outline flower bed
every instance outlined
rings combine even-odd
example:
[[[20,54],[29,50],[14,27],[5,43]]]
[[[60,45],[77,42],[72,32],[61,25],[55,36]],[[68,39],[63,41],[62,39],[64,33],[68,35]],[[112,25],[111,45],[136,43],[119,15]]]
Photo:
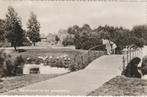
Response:
[[[88,64],[97,58],[105,54],[105,52],[101,51],[90,51],[92,52],[88,52],[81,54],[82,53],[78,53],[74,55],[70,56],[66,54],[65,53],[61,55],[47,56],[30,57],[27,58],[26,63],[27,64],[33,64],[40,65],[42,64],[43,66],[47,66],[60,68],[64,68],[69,70],[70,71],[75,71],[83,69],[88,66]]]
[[[67,55],[64,55],[60,56],[43,56],[45,57],[40,56],[37,58],[32,58],[28,57],[26,63],[27,64],[34,64],[38,65],[43,64],[45,66],[55,67],[60,68],[68,68],[69,64],[70,66],[71,61],[70,57],[67,56]]]

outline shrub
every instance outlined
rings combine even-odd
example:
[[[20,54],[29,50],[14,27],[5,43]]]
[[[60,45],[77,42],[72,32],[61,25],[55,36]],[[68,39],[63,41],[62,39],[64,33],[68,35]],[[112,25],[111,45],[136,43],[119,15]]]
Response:
[[[14,63],[13,68],[13,75],[18,75],[22,74],[23,70],[23,68],[25,61],[22,57],[23,56],[17,56],[15,59],[13,65]]]
[[[130,64],[129,62],[126,68],[126,69],[121,73],[127,77],[134,77],[141,78],[141,75],[138,71],[138,65],[141,60],[140,58],[137,57],[133,58],[130,62]]]
[[[0,75],[1,77],[6,76],[11,76],[12,74],[13,66],[11,56],[5,53],[1,52],[0,53]]]
[[[70,64],[72,65],[69,65],[68,69],[71,71],[76,71],[76,69],[75,64]]]
[[[0,75],[1,77],[8,76],[12,76],[22,74],[22,70],[24,63],[24,58],[23,60],[22,56],[17,56],[17,57],[13,59],[11,56],[11,55],[4,53],[0,53]]]
[[[147,57],[146,55],[143,59],[141,67],[141,72],[142,70],[143,75],[147,74]]]
[[[74,45],[74,38],[73,38],[69,36],[68,35],[65,39],[64,38],[62,42],[63,46]]]
[[[81,69],[80,66],[80,64],[74,63],[73,63],[69,65],[68,69],[71,71],[76,71]]]

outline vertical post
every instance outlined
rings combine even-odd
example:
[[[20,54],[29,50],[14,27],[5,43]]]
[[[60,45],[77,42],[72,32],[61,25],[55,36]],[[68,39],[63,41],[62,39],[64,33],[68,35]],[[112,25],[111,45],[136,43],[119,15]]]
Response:
[[[130,51],[130,59],[129,62],[131,59],[131,47],[129,53]]]
[[[123,72],[125,69],[125,57],[123,55]]]
[[[74,63],[76,63],[77,54],[76,54],[74,59]]]
[[[133,48],[132,57],[133,59],[134,57],[134,50]]]
[[[136,49],[135,54],[136,58],[138,55],[137,54],[138,50],[139,49]]]
[[[94,52],[94,59],[98,58],[97,57],[97,54],[96,56],[97,52],[95,50]]]
[[[90,63],[90,54],[88,50],[88,63]]]
[[[137,48],[136,56],[139,56],[139,50]]]
[[[83,59],[84,56],[81,56],[82,66],[84,64]]]
[[[128,63],[129,58],[128,60],[129,57],[128,54],[129,54],[128,51],[128,47],[127,50],[127,65]]]

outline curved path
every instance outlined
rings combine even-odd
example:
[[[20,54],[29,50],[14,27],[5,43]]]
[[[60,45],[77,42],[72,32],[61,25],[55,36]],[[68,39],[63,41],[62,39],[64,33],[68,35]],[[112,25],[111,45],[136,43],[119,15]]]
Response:
[[[147,55],[147,46],[144,46],[142,49],[142,55],[143,57]]]
[[[4,95],[86,95],[90,92],[94,90],[99,87],[105,82],[116,76],[121,74],[121,68],[120,70],[122,63],[122,56],[120,55],[105,55],[95,60],[91,63],[90,63],[88,67],[83,70],[82,70],[75,72],[62,76],[52,79],[44,81],[37,83],[21,88],[14,90],[8,91],[10,92],[5,92]]]

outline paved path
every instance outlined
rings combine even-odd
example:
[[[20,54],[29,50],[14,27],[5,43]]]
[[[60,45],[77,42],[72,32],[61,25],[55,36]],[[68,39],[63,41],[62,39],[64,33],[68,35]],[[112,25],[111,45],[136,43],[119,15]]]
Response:
[[[143,56],[142,54],[143,57],[147,55],[147,46],[144,46],[142,49],[142,50]]]
[[[114,55],[108,56],[110,55],[105,55],[95,60],[91,63],[90,63],[88,67],[83,70],[82,70],[75,72],[62,76],[52,79],[44,81],[27,86],[16,90],[12,90],[3,94],[7,95],[86,95],[90,92],[101,86],[103,83],[109,80],[117,75],[120,75],[121,70],[120,70],[122,62],[122,56],[120,55]]]

